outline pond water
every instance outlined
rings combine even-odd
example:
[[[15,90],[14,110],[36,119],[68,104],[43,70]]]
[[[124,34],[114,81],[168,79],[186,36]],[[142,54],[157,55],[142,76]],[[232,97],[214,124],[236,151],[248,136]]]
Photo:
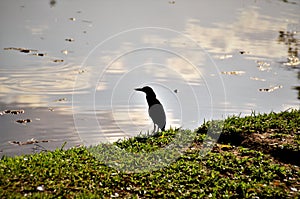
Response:
[[[224,119],[230,115],[249,115],[252,111],[259,112],[281,111],[299,107],[300,78],[299,45],[300,18],[299,13],[300,3],[295,0],[284,1],[272,0],[185,1],[132,1],[128,2],[114,1],[21,1],[0,1],[0,22],[1,26],[0,49],[0,129],[0,155],[16,155],[54,149],[61,146],[67,141],[66,148],[82,144],[88,145],[103,142],[109,142],[147,132],[153,129],[152,122],[148,115],[145,96],[133,89],[147,85],[152,87],[166,110],[167,120],[167,128],[181,127],[195,130],[204,120]],[[16,114],[4,110],[22,110]]]

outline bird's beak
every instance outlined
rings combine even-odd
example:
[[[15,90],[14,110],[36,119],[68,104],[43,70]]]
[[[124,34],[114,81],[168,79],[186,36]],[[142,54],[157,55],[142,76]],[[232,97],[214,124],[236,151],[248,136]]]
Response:
[[[143,91],[143,89],[141,88],[135,88],[136,91]]]

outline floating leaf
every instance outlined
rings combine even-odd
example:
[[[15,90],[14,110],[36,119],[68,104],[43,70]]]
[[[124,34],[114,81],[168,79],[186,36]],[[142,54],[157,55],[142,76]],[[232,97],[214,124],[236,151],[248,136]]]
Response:
[[[46,53],[34,53],[30,55],[37,56],[42,56],[40,57],[46,56]]]
[[[261,71],[269,71],[270,69],[270,63],[269,63],[262,61],[256,61],[258,69]]]
[[[80,74],[85,73],[87,71],[83,69],[84,70],[79,70],[77,71],[79,75]]]
[[[250,54],[250,52],[249,51],[245,51],[241,50],[240,52],[239,50],[240,54]]]
[[[74,42],[76,40],[72,38],[66,38],[65,41],[72,42]]]
[[[62,98],[55,100],[55,102],[58,102],[67,101],[67,98]]]
[[[289,66],[296,66],[300,64],[300,61],[298,57],[294,56],[291,56],[287,58],[287,62],[283,63],[284,65]]]
[[[21,48],[11,47],[7,47],[9,48],[4,48],[4,50],[13,50],[18,51],[24,53],[37,52],[37,50],[31,49]]]
[[[6,114],[21,114],[26,112],[23,110],[6,110],[1,113]]]
[[[24,124],[32,122],[32,120],[28,119],[22,119],[15,121],[18,123]]]
[[[245,71],[224,71],[220,73],[223,73],[221,74],[234,75],[241,75],[245,73]]]
[[[32,50],[24,49],[22,50],[20,50],[20,52],[25,53],[30,53],[31,51]]]
[[[280,85],[278,86],[276,86],[268,88],[260,88],[259,91],[264,92],[272,92],[278,89],[284,87]]]
[[[58,63],[64,62],[64,60],[62,59],[56,59],[54,60],[53,61],[53,62]]]
[[[41,143],[50,142],[47,140],[37,140],[33,138],[24,142],[18,141],[9,141],[10,144],[16,144],[21,146],[22,145],[28,145],[37,143]]]

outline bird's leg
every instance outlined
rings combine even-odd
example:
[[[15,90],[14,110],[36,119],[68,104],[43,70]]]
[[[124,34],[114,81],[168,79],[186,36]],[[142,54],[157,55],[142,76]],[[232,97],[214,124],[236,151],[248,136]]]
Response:
[[[154,122],[154,128],[152,134],[155,134],[156,132],[156,126]]]

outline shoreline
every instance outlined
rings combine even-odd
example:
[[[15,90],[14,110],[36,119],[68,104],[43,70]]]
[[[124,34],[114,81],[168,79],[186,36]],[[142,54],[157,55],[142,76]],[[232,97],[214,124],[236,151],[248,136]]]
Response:
[[[276,197],[285,198],[295,198],[300,196],[300,171],[299,167],[300,141],[300,110],[291,110],[278,113],[260,114],[254,113],[250,116],[242,117],[233,116],[226,119],[223,124],[222,133],[211,151],[204,156],[200,154],[207,130],[213,121],[204,122],[196,131],[181,130],[187,135],[193,132],[193,141],[177,158],[165,165],[147,172],[123,172],[134,164],[139,165],[149,166],[153,160],[135,159],[136,162],[128,162],[123,154],[113,154],[115,158],[107,159],[111,156],[105,148],[109,144],[101,144],[96,147],[98,151],[103,153],[100,159],[94,156],[88,148],[80,147],[63,150],[63,148],[48,152],[12,157],[2,157],[0,161],[0,196],[5,198],[20,197],[39,197],[46,198],[62,196],[67,198],[80,197],[109,198],[113,197],[128,198],[174,197],[235,198],[272,198]],[[112,144],[122,150],[134,154],[145,154],[158,151],[174,141],[180,130],[175,128],[151,137],[139,136],[119,141]],[[106,165],[112,164],[108,161],[121,164],[118,168],[124,168],[124,171]]]

